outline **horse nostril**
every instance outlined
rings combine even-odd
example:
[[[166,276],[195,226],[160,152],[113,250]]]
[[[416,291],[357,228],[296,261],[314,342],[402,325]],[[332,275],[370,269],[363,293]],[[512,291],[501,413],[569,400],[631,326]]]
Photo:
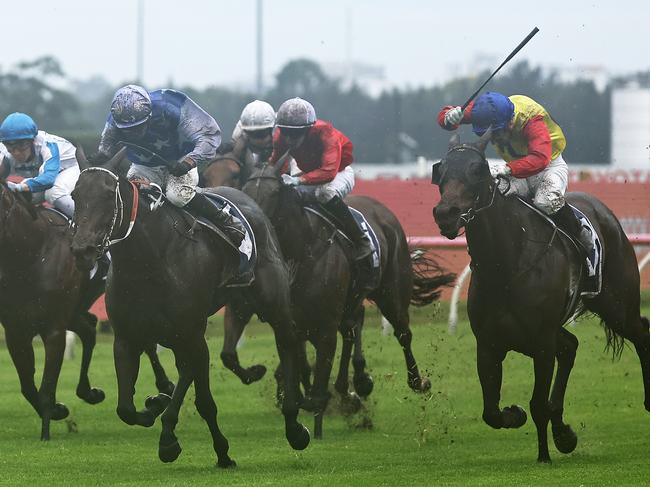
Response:
[[[443,221],[457,221],[461,214],[461,209],[455,206],[439,205],[433,209],[433,214],[435,219]]]

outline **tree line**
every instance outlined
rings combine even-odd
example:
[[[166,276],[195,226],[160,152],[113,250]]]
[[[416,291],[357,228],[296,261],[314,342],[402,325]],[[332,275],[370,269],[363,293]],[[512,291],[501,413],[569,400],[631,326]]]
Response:
[[[347,86],[327,74],[319,64],[306,58],[289,61],[276,75],[274,84],[262,95],[213,86],[202,89],[186,86],[169,86],[185,92],[214,117],[221,125],[225,139],[229,137],[244,106],[255,98],[266,99],[276,108],[286,99],[297,96],[307,99],[315,106],[319,118],[331,121],[351,138],[355,146],[355,159],[362,162],[397,163],[419,154],[433,160],[445,153],[450,134],[437,126],[436,117],[441,107],[448,104],[462,104],[489,72],[481,73],[471,78],[458,78],[438,86],[386,90],[378,96],[371,96],[358,85]],[[21,63],[6,71],[0,71],[0,118],[14,111],[22,111],[32,115],[42,129],[73,139],[91,151],[95,148],[116,88],[99,77],[81,82],[68,79],[56,58],[45,57]],[[626,81],[622,78],[612,80],[604,90],[598,90],[593,82],[588,80],[562,81],[556,74],[522,61],[510,67],[491,82],[489,89],[507,94],[525,94],[540,102],[563,128],[568,140],[565,158],[568,162],[605,163],[609,161],[611,116],[610,95],[612,88]],[[637,73],[630,78],[644,85],[650,85],[650,73]],[[461,137],[467,140],[473,137],[469,128],[462,128]]]

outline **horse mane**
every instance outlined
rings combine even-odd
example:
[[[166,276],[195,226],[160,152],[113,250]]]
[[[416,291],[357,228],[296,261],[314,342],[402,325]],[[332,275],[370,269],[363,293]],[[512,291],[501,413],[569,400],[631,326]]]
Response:
[[[222,143],[217,150],[217,155],[224,155],[233,151],[234,149],[234,144],[232,141],[228,141]]]

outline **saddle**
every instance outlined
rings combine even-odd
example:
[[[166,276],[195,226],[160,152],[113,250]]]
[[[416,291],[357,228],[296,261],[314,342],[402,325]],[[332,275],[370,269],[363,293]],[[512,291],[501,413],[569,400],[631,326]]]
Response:
[[[308,212],[317,216],[331,228],[332,232],[331,240],[337,240],[344,252],[351,266],[356,267],[357,264],[354,259],[354,243],[336,223],[337,220],[330,214],[324,206],[318,203],[311,202],[303,203],[304,209]],[[371,243],[372,252],[368,258],[372,271],[369,277],[370,281],[367,286],[372,289],[376,288],[379,284],[380,276],[381,248],[376,234],[363,214],[359,211],[351,207],[349,207],[352,214],[360,227],[364,232]]]

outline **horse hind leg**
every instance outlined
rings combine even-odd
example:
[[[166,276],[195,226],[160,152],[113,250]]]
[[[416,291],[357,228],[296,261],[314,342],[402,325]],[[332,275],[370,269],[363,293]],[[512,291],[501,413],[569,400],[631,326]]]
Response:
[[[354,369],[353,382],[355,390],[361,397],[365,398],[370,395],[374,387],[374,382],[371,376],[365,371],[366,365],[366,361],[363,353],[362,340],[362,336],[365,314],[365,307],[361,306],[359,314],[356,317],[356,330],[354,346],[354,351],[352,361]]]
[[[553,438],[556,448],[562,453],[567,454],[574,451],[577,445],[577,436],[570,426],[563,421],[563,411],[565,394],[568,382],[569,376],[573,367],[578,346],[578,339],[565,328],[561,328],[558,333],[556,357],[557,357],[558,367],[554,383],[553,384],[549,405],[550,409],[550,416]]]
[[[169,379],[165,370],[160,361],[157,351],[157,345],[152,343],[152,344],[146,347],[144,351],[148,357],[155,377],[155,384],[158,391],[167,395],[172,396],[175,387],[174,383]]]
[[[251,311],[235,311],[231,305],[227,305],[225,309],[224,322],[224,339],[221,357],[222,362],[226,368],[230,370],[246,385],[259,381],[266,374],[266,367],[260,364],[256,364],[247,368],[241,366],[236,349],[237,344],[243,333],[244,328],[249,321],[252,315]]]
[[[77,334],[81,340],[83,349],[79,379],[76,391],[77,396],[86,402],[93,405],[102,402],[105,398],[105,393],[100,389],[91,387],[88,375],[88,372],[93,352],[96,342],[96,326],[97,318],[92,314],[88,312],[83,312],[78,315],[69,329]]]
[[[359,325],[359,314],[363,315],[363,308],[361,305],[351,316],[343,319],[339,330],[342,336],[342,348],[339,369],[335,385],[335,390],[340,394],[343,411],[347,413],[353,413],[358,411],[361,407],[361,402],[359,394],[349,392],[349,366],[352,355],[352,350],[356,343],[356,338],[361,331]]]
[[[227,440],[220,430],[217,420],[217,407],[211,392],[209,382],[209,353],[207,345],[204,339],[196,340],[196,346],[191,348],[191,367],[194,378],[195,390],[195,406],[200,415],[206,422],[210,431],[213,441],[213,447],[217,457],[217,466],[221,468],[226,468],[235,467],[237,463],[228,456],[229,445]],[[163,415],[163,425],[165,425],[167,410]],[[173,396],[171,404],[175,404],[175,399]],[[178,410],[174,408],[177,417]]]
[[[548,446],[548,425],[551,415],[549,404],[549,395],[555,362],[555,343],[549,340],[549,343],[541,344],[540,349],[533,359],[534,363],[535,379],[533,392],[530,403],[530,407],[531,415],[537,429],[538,445],[538,456],[537,461],[541,463],[550,463],[551,461]]]
[[[379,296],[375,300],[383,316],[390,322],[394,329],[394,334],[403,351],[407,368],[408,384],[411,389],[417,392],[426,392],[430,390],[431,386],[430,380],[426,377],[421,376],[411,347],[412,339],[412,333],[409,326],[408,299],[399,302],[394,292]]]

